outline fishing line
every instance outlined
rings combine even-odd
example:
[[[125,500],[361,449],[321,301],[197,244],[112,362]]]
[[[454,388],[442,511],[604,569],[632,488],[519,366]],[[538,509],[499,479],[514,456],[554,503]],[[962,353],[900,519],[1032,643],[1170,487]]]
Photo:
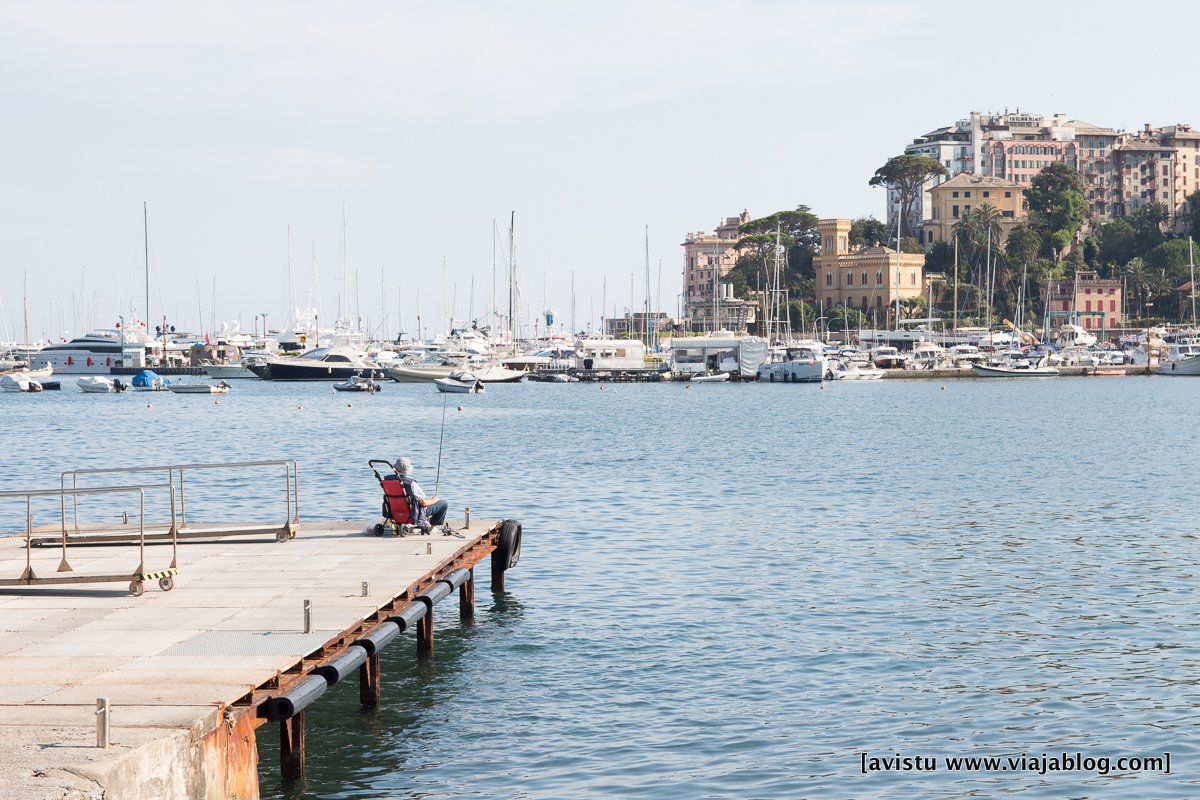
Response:
[[[442,460],[446,407],[448,399],[448,394],[443,394],[443,406],[441,423],[441,427],[439,435],[439,450],[437,464],[437,469],[435,481],[435,489],[434,496],[438,497],[438,489],[440,485],[440,469]]]

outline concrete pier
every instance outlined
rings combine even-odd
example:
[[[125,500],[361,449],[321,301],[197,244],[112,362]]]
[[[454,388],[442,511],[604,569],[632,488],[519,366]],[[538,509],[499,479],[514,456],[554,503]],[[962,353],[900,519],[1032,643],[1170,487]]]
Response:
[[[179,545],[179,572],[172,592],[148,583],[144,596],[132,597],[126,585],[114,583],[0,589],[0,798],[11,800],[102,798],[109,800],[248,800],[259,797],[255,728],[268,723],[263,709],[313,676],[315,667],[358,652],[355,642],[387,625],[384,620],[428,599],[442,579],[457,580],[464,619],[474,610],[474,565],[497,548],[503,525],[475,518],[466,531],[461,520],[451,522],[462,538],[441,533],[400,538],[362,535],[365,522],[303,522],[296,539],[239,538]],[[132,571],[139,565],[136,546],[72,547],[71,566],[78,574]],[[280,723],[293,775],[303,771],[303,710]],[[0,537],[0,575],[19,575],[25,564],[24,536]],[[381,687],[377,652],[358,669],[363,705],[377,703]],[[39,574],[54,574],[61,555],[53,548],[33,548],[33,569]],[[109,747],[97,747],[97,699],[109,701]],[[390,646],[431,652],[434,645],[431,626],[418,641],[398,637]],[[170,549],[147,545],[147,561],[160,560],[153,551]],[[305,600],[311,608],[306,628]]]

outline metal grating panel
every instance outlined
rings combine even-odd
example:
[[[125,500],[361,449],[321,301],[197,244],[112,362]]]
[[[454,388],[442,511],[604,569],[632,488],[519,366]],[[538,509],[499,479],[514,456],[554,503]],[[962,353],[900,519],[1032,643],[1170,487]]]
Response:
[[[159,654],[167,656],[223,656],[246,655],[287,655],[304,656],[320,647],[339,632],[338,631],[317,631],[307,634],[292,632],[228,631],[209,631],[198,634],[174,645]]]

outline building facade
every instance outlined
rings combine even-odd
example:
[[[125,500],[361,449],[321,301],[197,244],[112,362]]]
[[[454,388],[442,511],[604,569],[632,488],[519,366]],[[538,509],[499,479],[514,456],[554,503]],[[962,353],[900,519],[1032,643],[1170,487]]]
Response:
[[[1115,279],[1102,279],[1094,271],[1080,271],[1071,279],[1049,282],[1047,294],[1052,327],[1067,321],[1094,331],[1122,326],[1124,322],[1122,281]]]
[[[1163,203],[1168,209],[1168,227],[1179,231],[1190,210],[1188,197],[1200,188],[1200,134],[1189,125],[1178,124],[1155,128],[1148,124],[1133,132],[1097,126],[1059,113],[1049,117],[1007,110],[1002,114],[972,112],[967,118],[919,137],[905,147],[905,153],[927,155],[938,159],[951,174],[929,180],[915,206],[909,229],[914,229],[933,219],[933,188],[959,174],[1002,178],[1028,188],[1034,177],[1048,165],[1059,161],[1075,168],[1081,173],[1091,218],[1105,222],[1132,214],[1149,203]],[[889,226],[894,226],[899,209],[899,197],[889,189],[887,202]]]
[[[1027,217],[1027,207],[1022,186],[1012,181],[993,177],[968,175],[964,173],[956,176],[931,189],[932,205],[932,215],[924,224],[924,242],[927,246],[937,242],[949,242],[953,240],[955,224],[971,209],[986,205],[992,206],[1000,214],[1000,228],[1003,242],[1012,227]]]
[[[688,233],[682,245],[684,252],[684,274],[685,316],[691,318],[700,310],[709,308],[713,305],[714,288],[719,287],[721,280],[735,265],[740,254],[735,244],[741,238],[740,227],[751,219],[744,210],[741,215],[727,218],[712,233],[704,232]]]
[[[824,311],[840,305],[858,308],[879,319],[886,319],[889,308],[895,301],[920,296],[925,292],[924,255],[899,253],[891,248],[878,246],[857,250],[850,249],[849,238],[852,221],[848,219],[823,219],[818,224],[821,243],[819,255],[813,260],[817,283],[817,299]]]

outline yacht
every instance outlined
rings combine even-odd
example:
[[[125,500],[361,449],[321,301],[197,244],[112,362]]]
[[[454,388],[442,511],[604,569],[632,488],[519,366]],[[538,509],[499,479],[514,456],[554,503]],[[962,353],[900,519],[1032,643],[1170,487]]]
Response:
[[[903,368],[908,360],[908,356],[899,353],[898,348],[891,346],[881,346],[872,349],[870,352],[870,360],[876,367],[885,368]]]
[[[955,366],[968,368],[975,363],[981,363],[985,358],[977,346],[970,344],[957,344],[949,348],[948,355]]]
[[[113,329],[103,329],[94,331],[66,342],[49,345],[38,352],[35,359],[37,364],[49,364],[57,374],[109,374],[111,367],[144,367],[147,362],[147,351],[155,344],[141,331]]]
[[[299,381],[344,381],[354,376],[376,379],[386,377],[385,371],[374,365],[353,348],[341,346],[316,348],[296,357],[283,357],[269,356],[256,363],[248,364],[250,370],[264,380]]]
[[[773,351],[771,360],[761,364],[758,368],[757,376],[758,381],[779,382],[820,382],[824,379],[826,371],[826,361],[823,344],[814,343],[799,343]]]
[[[1158,365],[1158,374],[1176,376],[1193,376],[1200,375],[1200,343],[1195,343],[1188,341],[1173,342],[1168,346],[1166,358]]]
[[[930,341],[920,341],[914,347],[906,367],[912,369],[932,370],[940,368],[948,363],[948,354],[944,348]]]
[[[1057,369],[1048,365],[1046,357],[1035,360],[1020,352],[1010,352],[1001,357],[997,357],[988,363],[977,363],[972,365],[972,369],[977,377],[995,378],[1012,377],[1054,377],[1060,373]]]

